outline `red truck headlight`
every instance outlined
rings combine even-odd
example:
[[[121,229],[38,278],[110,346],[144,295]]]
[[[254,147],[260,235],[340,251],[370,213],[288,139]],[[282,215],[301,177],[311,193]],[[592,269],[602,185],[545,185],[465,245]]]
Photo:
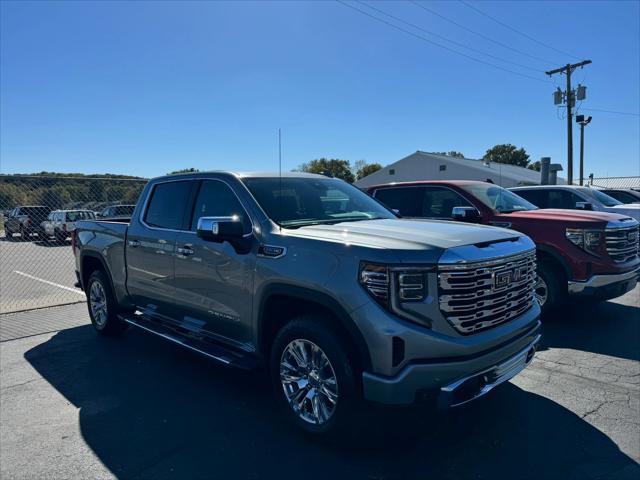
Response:
[[[568,228],[566,231],[566,238],[573,243],[573,244],[586,251],[593,254],[597,254],[598,249],[601,247],[604,236],[604,232],[599,230],[591,230]]]

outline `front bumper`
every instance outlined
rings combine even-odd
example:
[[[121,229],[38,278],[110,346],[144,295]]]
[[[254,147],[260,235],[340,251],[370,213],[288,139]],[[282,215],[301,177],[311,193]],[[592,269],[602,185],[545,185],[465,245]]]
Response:
[[[482,354],[468,358],[416,362],[408,364],[395,376],[389,377],[363,372],[363,385],[365,398],[370,401],[386,404],[405,405],[420,402],[435,400],[439,407],[450,407],[460,405],[484,395],[498,385],[514,377],[530,363],[540,340],[540,325],[538,321],[535,326],[524,335],[506,345]]]
[[[594,296],[604,299],[617,297],[633,289],[638,281],[640,274],[640,267],[631,271],[618,274],[611,274],[595,275],[586,281],[568,281],[568,292],[572,295],[579,295]]]

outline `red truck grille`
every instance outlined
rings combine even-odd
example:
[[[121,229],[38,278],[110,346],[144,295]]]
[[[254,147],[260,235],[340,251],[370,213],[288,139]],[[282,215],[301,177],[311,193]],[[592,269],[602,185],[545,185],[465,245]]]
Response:
[[[496,326],[518,316],[533,306],[534,298],[534,291],[536,280],[536,261],[535,250],[525,253],[488,261],[477,262],[459,265],[439,265],[439,303],[441,312],[453,327],[460,333],[469,334]]]
[[[632,227],[612,228],[605,230],[606,250],[615,263],[623,263],[634,259],[638,256],[639,240],[639,228],[637,225]]]

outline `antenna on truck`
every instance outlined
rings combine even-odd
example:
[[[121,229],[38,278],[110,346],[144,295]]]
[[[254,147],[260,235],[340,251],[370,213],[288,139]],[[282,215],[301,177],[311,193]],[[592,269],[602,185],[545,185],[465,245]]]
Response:
[[[282,161],[281,138],[281,130],[279,127],[278,132],[278,145],[279,167],[279,190],[278,203],[278,207],[279,213],[278,211],[279,222],[278,222],[280,233],[281,233],[282,228],[280,224],[282,220],[281,216],[282,214],[282,193],[283,195],[282,186]]]

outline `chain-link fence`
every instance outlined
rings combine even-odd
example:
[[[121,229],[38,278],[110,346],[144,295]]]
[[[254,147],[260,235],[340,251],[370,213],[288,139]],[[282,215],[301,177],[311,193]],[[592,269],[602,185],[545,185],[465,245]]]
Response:
[[[70,235],[77,221],[85,219],[131,216],[132,208],[147,180],[125,178],[116,176],[96,177],[57,175],[0,175],[0,313],[12,312],[63,304],[84,301],[84,294],[74,286],[76,281],[73,255],[70,245]]]
[[[625,176],[623,177],[589,177],[588,181],[588,185],[601,189],[640,189],[640,176]]]

